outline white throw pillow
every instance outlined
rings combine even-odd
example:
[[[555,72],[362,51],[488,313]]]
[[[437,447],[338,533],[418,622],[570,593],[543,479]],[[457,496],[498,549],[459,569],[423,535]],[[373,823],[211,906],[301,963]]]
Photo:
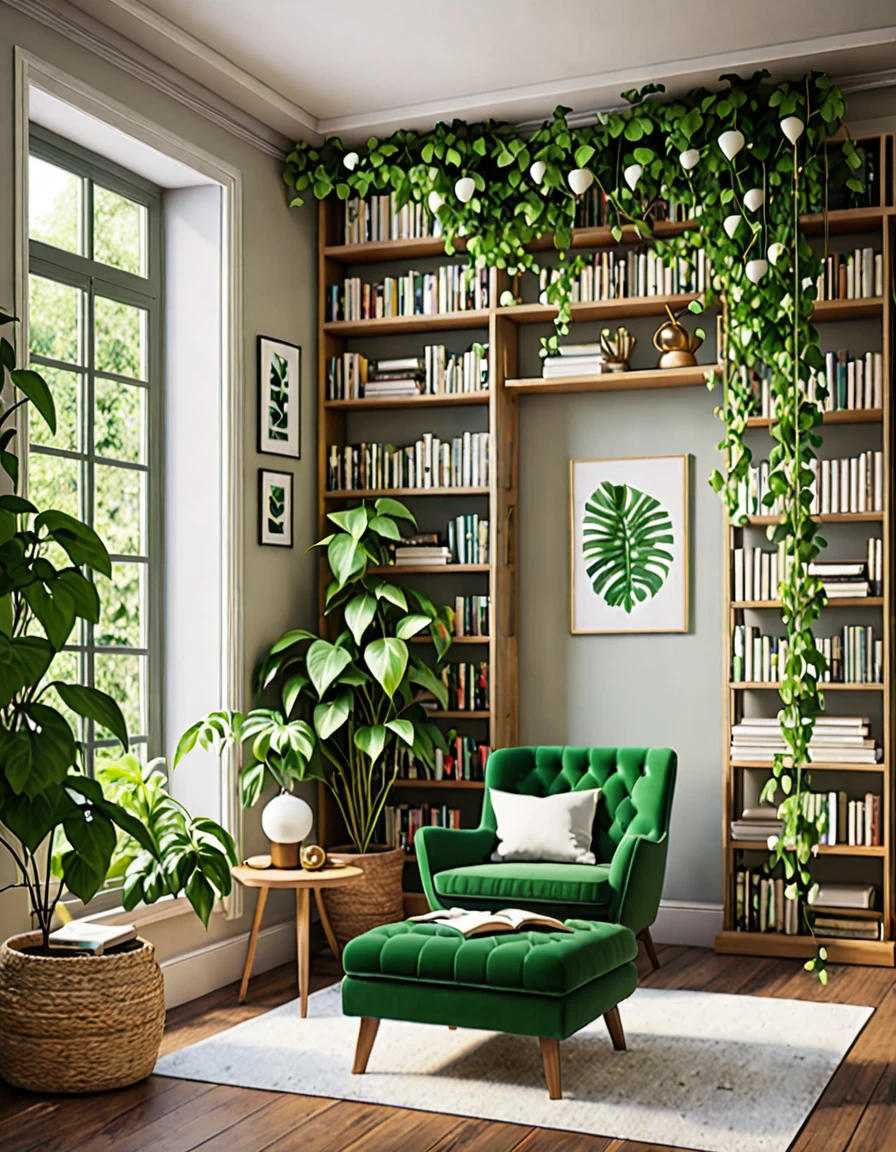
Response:
[[[506,792],[491,788],[490,796],[497,823],[498,847],[491,857],[494,862],[535,861],[595,864],[595,857],[591,849],[592,827],[600,789],[559,793],[545,798]]]

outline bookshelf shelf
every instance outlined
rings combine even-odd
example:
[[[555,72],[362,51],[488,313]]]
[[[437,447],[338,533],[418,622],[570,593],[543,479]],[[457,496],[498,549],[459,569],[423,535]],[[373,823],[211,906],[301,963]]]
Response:
[[[436,790],[484,790],[484,781],[445,779],[441,780],[421,779],[400,779],[395,781],[393,787],[405,789]]]
[[[883,846],[871,846],[829,845],[821,844],[818,852],[823,855],[830,855],[864,857],[886,857],[887,849]],[[768,846],[765,841],[748,841],[731,839],[728,843],[727,847],[729,851],[738,851],[740,850],[769,852]]]
[[[884,763],[865,764],[828,762],[813,762],[803,767],[807,771],[842,771],[886,774],[888,770]],[[773,761],[731,761],[731,767],[738,769],[763,769],[771,772]]]
[[[810,936],[789,936],[772,933],[760,933],[725,930],[715,936],[715,949],[718,953],[799,959],[806,959],[815,955],[816,943]],[[878,941],[848,940],[837,938],[818,938],[827,949],[829,962],[836,963],[891,967],[896,963],[896,944],[891,940]]]
[[[401,397],[375,397],[347,400],[329,400],[325,402],[325,409],[332,410],[414,409],[421,407],[462,407],[488,404],[490,397],[488,392],[469,392],[471,393],[425,395]]]
[[[837,598],[830,600],[824,605],[824,609],[839,608],[882,607],[884,602],[883,597],[870,597],[842,598]],[[741,601],[731,601],[730,607],[735,610],[750,609],[781,609],[781,600],[743,600]]]
[[[893,209],[886,207],[871,207],[835,210],[824,213],[802,215],[800,219],[801,228],[808,234],[845,234],[866,232],[880,229],[885,221],[893,215]]]
[[[467,496],[487,496],[491,493],[489,487],[443,487],[441,488],[388,488],[366,489],[345,489],[325,491],[322,495],[325,500],[334,500],[372,498],[385,496],[396,497],[440,496],[444,497]]]
[[[490,645],[492,638],[483,636],[456,636],[452,638],[452,645],[472,644],[481,646],[486,645]],[[426,644],[432,643],[432,638],[428,636],[411,637],[411,643]]]
[[[419,332],[434,332],[465,329],[487,329],[491,312],[485,309],[472,310],[345,321],[328,321],[323,324],[324,335],[339,337],[349,337],[362,336],[371,337]]]
[[[445,575],[479,573],[487,573],[491,571],[491,564],[460,564],[426,565],[402,565],[370,566],[367,570],[370,574],[395,576],[396,575],[428,575],[432,574]]]
[[[823,692],[832,691],[883,691],[886,685],[882,682],[847,683],[839,682],[820,682],[819,687]],[[780,686],[779,682],[731,681],[728,686],[734,691],[751,690],[770,690],[777,691]]]
[[[828,425],[839,424],[871,424],[882,423],[883,417],[883,408],[864,408],[860,409],[840,409],[823,413],[823,423]],[[773,418],[758,416],[748,417],[747,426],[751,428],[768,428],[775,422]]]
[[[714,365],[697,366],[663,370],[655,369],[585,376],[580,376],[546,379],[541,377],[509,379],[505,382],[505,388],[517,390],[522,394],[538,394],[622,391],[628,390],[693,386],[705,386],[707,372],[713,369]]]
[[[884,520],[884,513],[877,511],[870,512],[850,513],[831,513],[815,515],[811,518],[816,522],[827,523],[867,523],[880,522]],[[781,517],[776,515],[752,515],[747,518],[747,524],[753,527],[773,525],[780,522]]]
[[[471,719],[486,720],[491,717],[491,711],[473,710],[434,710],[427,713],[428,717],[432,718],[451,719]]]
[[[884,301],[882,297],[854,299],[841,299],[825,301],[819,301],[815,303],[812,316],[817,322],[878,318],[882,316]]]
[[[677,294],[668,296],[635,296],[591,302],[579,302],[571,304],[571,313],[574,321],[583,322],[607,319],[614,320],[623,320],[629,317],[664,315],[667,304],[672,311],[686,308],[690,302],[702,299],[698,294]],[[496,314],[517,324],[550,323],[558,310],[550,305],[524,304],[495,308]]]

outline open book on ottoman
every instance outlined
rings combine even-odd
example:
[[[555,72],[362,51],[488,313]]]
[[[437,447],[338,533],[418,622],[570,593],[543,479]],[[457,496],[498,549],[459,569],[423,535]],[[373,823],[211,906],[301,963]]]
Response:
[[[519,909],[502,909],[494,913],[471,911],[459,908],[453,908],[446,910],[438,910],[409,918],[414,923],[431,923],[451,929],[466,937],[521,931],[533,928],[544,928],[556,931],[570,932],[574,931],[561,921],[550,916]]]

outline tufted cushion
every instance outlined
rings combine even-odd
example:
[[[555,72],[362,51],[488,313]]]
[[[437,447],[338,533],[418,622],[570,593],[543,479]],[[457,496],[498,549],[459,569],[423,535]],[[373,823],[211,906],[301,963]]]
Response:
[[[462,896],[491,901],[494,907],[499,907],[494,901],[502,901],[507,906],[527,907],[534,902],[544,903],[605,905],[610,903],[609,866],[536,862],[485,863],[483,864],[444,870],[434,876],[436,892],[447,899]]]
[[[609,863],[624,835],[643,835],[655,840],[668,830],[677,758],[672,749],[599,747],[593,748],[538,746],[496,750],[488,759],[482,824],[494,829],[497,824],[489,800],[489,788],[537,796],[547,796],[562,792],[601,788],[594,821],[592,847],[598,862]]]
[[[572,920],[566,922],[576,930],[572,933],[522,932],[465,939],[449,929],[431,924],[396,923],[377,928],[349,942],[342,956],[347,977],[380,978],[531,993],[548,996],[564,996],[626,964],[637,956],[637,942],[631,931],[619,925]]]

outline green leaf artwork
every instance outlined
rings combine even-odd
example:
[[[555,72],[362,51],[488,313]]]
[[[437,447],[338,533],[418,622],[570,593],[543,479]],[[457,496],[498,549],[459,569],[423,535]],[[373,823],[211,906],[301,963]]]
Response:
[[[288,440],[289,367],[287,360],[276,352],[272,352],[270,366],[270,386],[268,406],[268,437],[272,440],[284,442]]]
[[[285,488],[281,485],[272,484],[268,490],[268,514],[267,518],[268,530],[271,534],[283,536],[285,532],[285,519],[286,497]]]
[[[583,559],[595,593],[611,607],[623,607],[629,615],[639,605],[657,595],[668,577],[673,557],[666,547],[674,542],[673,527],[669,513],[656,498],[632,486],[604,481],[586,502],[583,526]]]

